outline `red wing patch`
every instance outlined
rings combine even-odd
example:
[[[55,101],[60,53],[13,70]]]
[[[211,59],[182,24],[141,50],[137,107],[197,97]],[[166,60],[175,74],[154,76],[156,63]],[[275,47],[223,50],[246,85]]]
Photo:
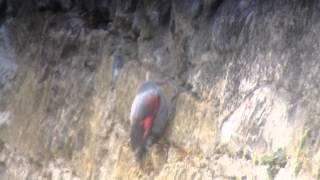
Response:
[[[147,116],[144,120],[143,123],[144,133],[144,137],[146,137],[148,135],[152,125],[153,118],[151,116]]]
[[[159,109],[160,104],[159,99],[160,101],[159,96],[151,96],[151,104],[152,110],[151,114],[148,115],[143,121],[144,134],[144,138],[148,135],[150,130],[151,130],[153,122],[153,121],[156,117],[154,116],[156,116]]]

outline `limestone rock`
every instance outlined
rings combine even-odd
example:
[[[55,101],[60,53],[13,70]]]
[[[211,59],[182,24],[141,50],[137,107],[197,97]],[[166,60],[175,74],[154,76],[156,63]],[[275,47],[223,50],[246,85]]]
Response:
[[[76,0],[63,11],[36,11],[34,1],[20,1],[16,18],[7,14],[0,28],[0,179],[224,179],[319,179],[320,155],[319,151],[320,143],[319,124],[320,110],[320,65],[319,61],[320,5],[317,1],[287,1],[220,0],[147,1],[143,0],[121,1],[88,1]],[[171,108],[170,121],[165,134],[156,145],[151,148],[142,164],[137,164],[129,146],[129,112],[136,90],[147,78],[160,82]]]

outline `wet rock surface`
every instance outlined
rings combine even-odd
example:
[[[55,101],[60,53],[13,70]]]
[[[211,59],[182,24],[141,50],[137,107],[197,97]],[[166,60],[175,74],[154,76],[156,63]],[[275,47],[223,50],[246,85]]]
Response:
[[[219,0],[147,1],[141,0],[119,1],[108,0],[82,1],[37,0],[31,1],[0,1],[0,11],[6,15],[0,27],[0,179],[269,179],[316,179],[320,177],[320,162],[319,109],[320,87],[319,36],[320,30],[318,1],[299,1]],[[139,167],[134,160],[129,144],[129,111],[137,89],[146,79],[146,75],[150,79],[159,81],[171,106],[171,120],[163,138],[150,149],[143,164]],[[8,11],[17,12],[13,16]]]

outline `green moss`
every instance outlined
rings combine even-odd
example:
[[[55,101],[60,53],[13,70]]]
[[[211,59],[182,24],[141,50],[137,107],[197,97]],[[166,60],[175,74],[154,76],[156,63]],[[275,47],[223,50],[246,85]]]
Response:
[[[285,166],[287,162],[287,157],[286,152],[282,149],[278,149],[277,151],[269,155],[264,155],[261,159],[261,164],[269,166],[268,167],[267,169],[270,179],[274,179],[275,175],[277,174],[279,170]]]
[[[306,147],[305,149],[306,142],[310,136],[311,130],[312,129],[305,129],[297,146],[295,150],[296,152],[296,157],[295,172],[294,170],[296,177],[299,174],[306,161],[306,157],[308,153],[308,149]]]

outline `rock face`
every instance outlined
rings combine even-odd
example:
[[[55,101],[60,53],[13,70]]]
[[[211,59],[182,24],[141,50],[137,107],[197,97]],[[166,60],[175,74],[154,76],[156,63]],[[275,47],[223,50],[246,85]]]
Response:
[[[5,20],[0,29],[0,179],[269,179],[319,179],[320,175],[320,86],[320,44],[320,5],[318,1],[209,0],[170,0],[147,1],[142,0],[120,1],[59,1],[19,1],[12,6],[17,13],[15,17]],[[151,149],[140,168],[135,164],[134,157],[129,145],[129,112],[135,93],[140,84],[146,80],[146,74],[153,80],[163,81],[162,88],[171,107],[170,121],[164,137]],[[37,3],[44,7],[40,12],[36,7]],[[0,0],[1,9],[8,4]],[[57,6],[64,11],[55,11]]]

